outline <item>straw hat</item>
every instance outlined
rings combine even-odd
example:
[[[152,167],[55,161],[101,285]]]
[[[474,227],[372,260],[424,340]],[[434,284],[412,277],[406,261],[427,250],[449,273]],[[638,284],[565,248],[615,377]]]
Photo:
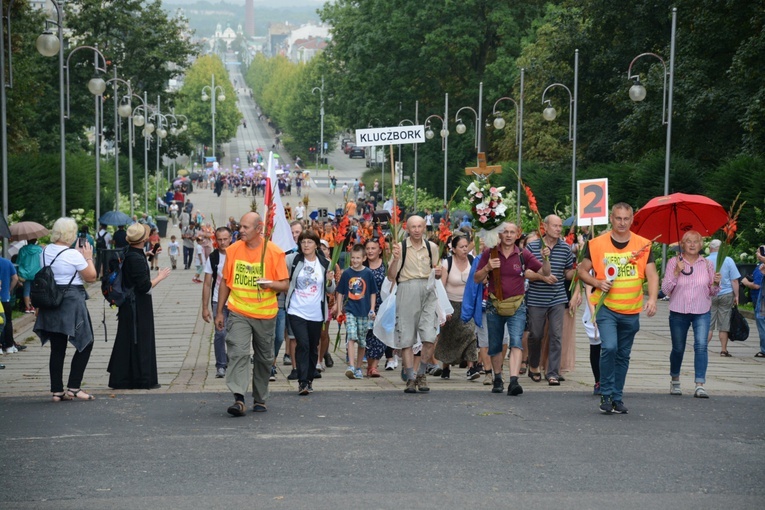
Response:
[[[150,228],[147,224],[134,223],[128,227],[126,239],[129,244],[138,244],[144,242],[148,239],[150,232]]]

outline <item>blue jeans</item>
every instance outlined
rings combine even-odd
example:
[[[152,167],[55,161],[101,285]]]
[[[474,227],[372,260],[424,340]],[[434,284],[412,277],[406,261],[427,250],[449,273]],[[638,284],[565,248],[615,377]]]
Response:
[[[756,318],[756,323],[758,331],[760,344],[760,352],[765,354],[765,318]]]
[[[613,400],[618,401],[622,400],[624,386],[629,365],[631,350],[635,336],[639,329],[639,314],[624,314],[613,312],[604,305],[598,313],[596,321],[601,340],[600,375],[601,392],[603,396],[611,396]]]
[[[285,330],[286,324],[286,310],[282,308],[279,308],[276,318],[276,323],[274,337],[274,358],[277,358],[281,347],[284,341]]]
[[[710,312],[702,314],[687,314],[670,311],[669,321],[672,345],[670,356],[670,376],[675,377],[679,376],[685,349],[688,330],[692,325],[694,337],[694,361],[695,383],[705,383],[705,377],[708,364],[708,358],[707,343],[711,316]]]
[[[220,331],[215,328],[214,339],[214,351],[216,363],[216,368],[227,368],[228,364],[228,359],[226,351],[226,327]],[[225,320],[228,321],[229,312],[228,308],[224,306],[223,311]],[[214,313],[216,313],[217,307],[217,302],[213,301],[212,304],[212,309]]]
[[[509,348],[515,348],[522,349],[522,338],[525,327],[526,319],[526,305],[524,301],[519,307],[514,315],[509,317],[498,315],[495,308],[489,302],[487,305],[487,329],[489,341],[488,355],[493,356],[502,352],[502,344],[506,326],[509,334]]]

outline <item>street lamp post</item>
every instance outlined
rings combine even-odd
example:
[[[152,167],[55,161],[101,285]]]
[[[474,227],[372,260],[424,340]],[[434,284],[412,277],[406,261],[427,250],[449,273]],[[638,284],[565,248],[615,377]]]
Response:
[[[318,89],[320,96],[320,159],[320,163],[323,164],[324,162],[324,117],[325,113],[324,108],[324,100],[323,96],[324,86],[324,78],[322,75],[322,82],[321,87],[314,87],[312,90],[312,94],[315,94]],[[319,167],[317,166],[317,172]]]
[[[114,124],[115,158],[115,194],[114,211],[119,210],[120,189],[119,186],[119,157],[120,127],[121,123],[120,118],[127,118],[131,116],[132,110],[130,99],[132,95],[132,88],[129,82],[117,77],[117,69],[115,65],[114,70],[114,77],[106,81],[107,85],[111,83],[114,89]],[[124,97],[120,98],[118,90],[119,83],[123,83],[127,88],[127,92]],[[129,169],[132,178],[132,149],[129,153]],[[129,129],[129,146],[132,147],[132,134]],[[132,202],[132,186],[131,189],[131,217],[133,213]]]
[[[145,208],[148,214],[148,146],[150,142],[151,135],[154,131],[154,124],[149,121],[149,116],[147,92],[144,92],[143,98],[135,94],[134,97],[138,98],[142,103],[133,110],[133,125],[137,127],[143,127],[142,133],[144,138],[144,169],[145,177],[144,182]],[[143,113],[136,115],[139,110]],[[132,199],[132,191],[131,196]]]
[[[213,73],[212,78],[211,85],[202,87],[201,96],[202,101],[206,101],[209,99],[211,102],[212,130],[212,157],[215,158],[216,145],[215,145],[216,105],[216,96],[218,101],[225,101],[224,89],[220,86],[215,86],[215,76]]]
[[[161,99],[158,94],[156,109],[152,116],[156,123],[157,142],[156,149],[156,167],[155,180],[156,196],[155,207],[159,202],[159,187],[161,175],[160,160],[160,151],[163,139],[165,139],[168,133],[165,127],[169,125],[169,122],[167,116],[161,113]]]
[[[5,30],[0,26],[0,64],[0,125],[1,123],[0,133],[2,152],[0,156],[2,160],[2,200],[3,204],[2,209],[3,218],[7,221],[9,212],[8,199],[8,166],[7,162],[8,156],[7,129],[7,108],[6,87],[11,90],[13,86],[12,61],[12,42],[10,37],[11,31],[11,9],[15,0],[10,0],[7,10],[8,30],[8,81],[6,84],[5,67]],[[8,241],[3,237],[3,257],[7,257],[7,251]]]
[[[570,98],[569,121],[569,141],[572,141],[572,171],[571,194],[572,214],[576,214],[576,209],[575,205],[576,197],[576,153],[577,131],[577,106],[578,84],[578,72],[579,52],[577,48],[575,52],[574,83],[574,90],[573,95],[569,88],[560,83],[555,83],[548,86],[543,92],[542,99],[542,103],[548,105],[543,112],[543,116],[545,120],[550,121],[556,119],[557,113],[550,100],[545,100],[545,95],[550,88],[561,87],[567,91]]]
[[[660,61],[664,69],[662,117],[662,124],[667,126],[666,138],[664,189],[664,195],[669,195],[669,181],[673,101],[674,68],[676,37],[677,8],[672,8],[672,14],[669,69],[663,58],[654,53],[646,52],[635,57],[630,63],[627,74],[629,80],[635,80],[629,91],[630,99],[635,102],[643,101],[646,96],[646,89],[640,82],[639,74],[632,75],[632,68],[636,61],[645,56],[654,57]],[[662,255],[662,273],[665,273],[667,244],[663,244]]]
[[[493,108],[492,113],[495,117],[493,124],[495,129],[500,130],[504,128],[506,123],[502,116],[500,111],[497,111],[497,106],[501,101],[506,100],[510,101],[515,105],[516,113],[516,144],[518,148],[518,172],[517,195],[516,199],[517,205],[517,221],[520,222],[521,215],[520,210],[520,206],[522,166],[522,151],[523,129],[523,109],[524,79],[525,69],[521,67],[520,82],[520,98],[517,102],[510,97],[502,97],[495,102]]]
[[[444,179],[446,182],[446,172],[448,160],[448,136],[447,121],[445,117],[442,117],[436,114],[434,114],[427,117],[424,122],[426,139],[434,139],[435,134],[431,126],[431,119],[439,119],[442,123],[440,133],[442,144],[442,152],[444,152]],[[446,184],[444,187],[444,203],[446,203]]]

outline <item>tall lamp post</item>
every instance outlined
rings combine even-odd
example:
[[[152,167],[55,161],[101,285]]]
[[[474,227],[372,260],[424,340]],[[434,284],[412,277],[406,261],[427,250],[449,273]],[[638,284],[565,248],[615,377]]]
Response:
[[[7,162],[8,156],[7,129],[7,108],[6,87],[11,90],[13,86],[12,61],[12,42],[10,37],[11,31],[11,9],[15,0],[10,0],[5,18],[8,20],[8,80],[6,84],[5,67],[5,30],[0,26],[0,65],[0,124],[1,152],[0,157],[2,160],[2,210],[3,218],[7,221],[9,212],[8,199],[8,166]],[[7,251],[8,241],[3,237],[3,257],[7,257]]]
[[[201,93],[201,97],[202,101],[211,100],[212,131],[212,157],[215,158],[216,145],[215,144],[216,108],[216,96],[218,101],[225,101],[224,89],[220,86],[215,86],[215,76],[213,73],[211,84],[210,86],[203,86]]]
[[[115,65],[114,70],[114,77],[106,81],[106,84],[112,84],[114,89],[114,120],[115,154],[115,192],[114,211],[119,210],[120,189],[119,184],[119,157],[120,127],[121,123],[120,118],[127,118],[131,116],[132,112],[131,98],[132,94],[132,88],[129,82],[117,77],[117,70]],[[118,88],[120,82],[127,87],[127,92],[124,97],[120,98]],[[129,153],[129,169],[132,179],[132,149]],[[128,129],[129,139],[129,147],[132,147],[132,132]],[[133,213],[132,208],[132,197],[131,200],[131,217]]]
[[[632,68],[636,61],[645,56],[654,57],[660,61],[664,69],[662,117],[662,124],[667,126],[666,138],[664,189],[664,195],[669,195],[669,184],[671,141],[673,99],[674,67],[676,41],[676,30],[677,8],[672,8],[672,14],[669,69],[663,58],[654,53],[646,52],[635,57],[630,63],[627,74],[629,80],[634,80],[634,84],[630,87],[629,94],[631,100],[635,102],[643,101],[646,96],[646,89],[640,82],[639,74],[632,75]],[[662,249],[662,275],[666,266],[666,259],[667,245],[665,242]]]
[[[134,96],[142,103],[133,110],[133,125],[137,127],[143,127],[142,133],[144,140],[144,188],[145,208],[148,214],[148,147],[150,143],[152,133],[154,132],[154,124],[148,121],[150,114],[148,108],[148,101],[147,94],[145,91],[143,97],[134,94]],[[131,201],[132,199],[132,189],[131,191]]]
[[[520,222],[521,200],[522,158],[523,122],[523,107],[524,79],[525,69],[521,67],[520,84],[520,98],[517,102],[510,97],[502,97],[495,102],[493,108],[492,113],[495,117],[493,124],[495,129],[501,130],[505,127],[506,122],[502,116],[501,111],[497,111],[498,104],[505,100],[510,101],[515,105],[516,113],[516,117],[515,121],[516,127],[516,144],[518,148],[518,172],[517,195],[516,199],[517,205],[517,221]]]
[[[446,183],[448,158],[448,137],[447,120],[439,115],[434,114],[427,117],[424,122],[426,139],[434,139],[435,134],[431,126],[431,119],[439,119],[442,123],[440,133],[442,145],[442,151],[444,154],[444,181]],[[446,203],[446,184],[444,184],[444,203]]]
[[[559,87],[564,89],[568,92],[570,100],[569,119],[569,141],[572,141],[572,171],[571,194],[572,214],[576,214],[576,208],[575,204],[576,198],[576,153],[577,131],[577,107],[578,85],[578,72],[579,52],[577,48],[575,52],[574,83],[574,90],[573,95],[569,88],[560,83],[555,83],[550,85],[543,91],[542,98],[542,103],[549,105],[543,111],[543,118],[548,121],[552,121],[556,118],[557,113],[550,100],[545,100],[545,95],[550,88]]]
[[[312,95],[319,91],[320,97],[320,163],[323,164],[324,162],[324,117],[325,113],[324,108],[324,100],[323,96],[324,86],[324,78],[322,75],[322,82],[321,87],[314,87],[312,90]],[[317,166],[317,172],[319,167]]]
[[[158,203],[159,196],[159,185],[161,176],[160,157],[160,151],[162,143],[162,140],[166,138],[168,133],[166,128],[169,124],[167,116],[161,113],[161,99],[158,94],[156,109],[152,116],[156,123],[157,142],[156,147],[156,167],[155,180],[156,196],[155,207]]]

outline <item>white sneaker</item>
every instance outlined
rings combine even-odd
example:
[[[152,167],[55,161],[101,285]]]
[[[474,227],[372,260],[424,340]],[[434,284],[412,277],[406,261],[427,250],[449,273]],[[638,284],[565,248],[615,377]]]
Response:
[[[326,366],[325,362],[322,361],[320,364],[321,366],[321,370],[322,372],[326,371]]]
[[[322,364],[317,362],[316,366],[316,370],[321,371],[319,372],[324,371],[324,367],[323,369]]]
[[[4,353],[7,354],[17,353],[18,351],[18,350],[15,346],[11,346],[11,347],[5,349]]]
[[[391,371],[395,369],[396,367],[396,363],[394,359],[390,359],[386,361],[385,370],[387,371]]]

